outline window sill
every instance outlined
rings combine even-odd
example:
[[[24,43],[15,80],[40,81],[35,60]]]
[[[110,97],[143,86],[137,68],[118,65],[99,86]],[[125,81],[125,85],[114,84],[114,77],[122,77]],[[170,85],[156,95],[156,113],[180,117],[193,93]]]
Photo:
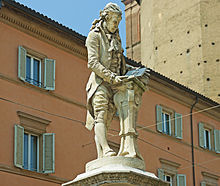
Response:
[[[173,139],[179,140],[180,141],[184,139],[182,138],[177,138],[176,136],[167,134],[162,132],[158,132],[157,130],[158,133]]]
[[[46,91],[55,91],[53,90],[47,90],[44,88],[33,84],[26,81],[20,80],[22,79],[17,78],[17,80],[18,80],[24,84],[25,86],[29,86],[29,87],[37,89],[43,91],[41,90]]]
[[[203,151],[216,153],[213,149],[209,149],[201,147],[199,148],[203,150]]]

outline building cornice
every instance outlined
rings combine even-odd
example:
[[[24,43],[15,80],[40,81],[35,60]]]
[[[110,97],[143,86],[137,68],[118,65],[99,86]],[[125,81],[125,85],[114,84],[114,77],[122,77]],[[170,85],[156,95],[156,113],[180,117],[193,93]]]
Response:
[[[87,59],[87,53],[86,49],[84,45],[85,41],[85,37],[81,36],[80,38],[76,36],[72,30],[72,34],[70,30],[67,32],[68,29],[60,29],[63,27],[59,26],[55,26],[55,24],[50,23],[40,19],[38,17],[34,17],[34,15],[28,15],[28,13],[18,7],[13,6],[5,2],[0,10],[0,21],[17,29],[50,44],[56,47],[66,51],[79,57],[85,60]]]

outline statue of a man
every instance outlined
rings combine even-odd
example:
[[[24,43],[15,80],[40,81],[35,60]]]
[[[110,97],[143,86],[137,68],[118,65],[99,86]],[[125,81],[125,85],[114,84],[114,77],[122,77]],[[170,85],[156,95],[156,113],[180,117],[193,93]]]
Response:
[[[115,156],[116,154],[109,146],[107,142],[107,131],[110,125],[116,110],[113,100],[114,94],[116,93],[112,86],[122,81],[124,77],[126,71],[125,60],[123,54],[123,50],[121,46],[121,40],[119,34],[118,26],[121,20],[122,12],[117,4],[110,3],[105,6],[104,10],[100,12],[100,16],[99,20],[95,20],[86,41],[86,45],[88,52],[88,68],[92,70],[89,80],[86,87],[87,94],[88,108],[86,126],[91,131],[94,125],[95,136],[95,140],[98,154],[98,158],[102,157]]]

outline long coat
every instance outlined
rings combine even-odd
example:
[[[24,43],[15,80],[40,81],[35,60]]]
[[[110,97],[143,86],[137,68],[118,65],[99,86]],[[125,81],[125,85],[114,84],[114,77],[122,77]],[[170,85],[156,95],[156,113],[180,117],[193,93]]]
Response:
[[[109,51],[110,47],[110,43],[103,28],[101,23],[97,26],[92,30],[89,33],[86,41],[86,45],[88,53],[88,68],[92,70],[92,72],[89,78],[88,82],[86,86],[87,96],[87,109],[86,127],[91,131],[94,125],[94,114],[91,102],[91,99],[93,95],[97,89],[100,84],[104,81],[109,82],[107,83],[112,83],[112,76],[113,72],[110,71],[109,68],[111,64],[111,52]],[[121,67],[120,72],[121,70],[121,75],[125,75],[125,60],[123,54],[123,50],[121,47],[121,43],[118,32],[117,35],[119,39],[118,42],[120,43],[118,52],[121,53]]]

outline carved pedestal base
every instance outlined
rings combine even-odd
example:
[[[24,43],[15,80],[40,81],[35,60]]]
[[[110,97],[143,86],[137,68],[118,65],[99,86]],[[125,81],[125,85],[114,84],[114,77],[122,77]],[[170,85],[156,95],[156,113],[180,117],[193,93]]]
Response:
[[[144,168],[144,164],[143,161],[137,158],[115,157],[109,157],[107,158],[103,158],[92,161],[86,164],[86,173],[80,174],[73,180],[69,182],[61,185],[64,186],[168,186],[170,184],[158,179],[153,173],[150,173],[140,169]]]
[[[127,167],[136,168],[136,169],[145,170],[145,162],[142,160],[138,158],[122,157],[118,156],[115,156],[111,157],[107,157],[98,159],[91,161],[86,164],[86,172],[92,171],[93,170],[98,169],[104,166],[112,166],[112,168],[115,164],[117,166],[119,165]]]

